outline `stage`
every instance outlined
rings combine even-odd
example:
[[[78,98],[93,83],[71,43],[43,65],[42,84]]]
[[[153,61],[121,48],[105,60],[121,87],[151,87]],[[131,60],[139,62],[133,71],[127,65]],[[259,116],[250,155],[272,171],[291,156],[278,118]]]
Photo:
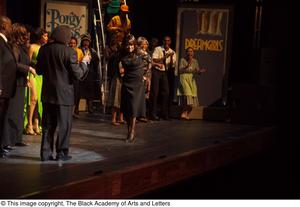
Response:
[[[125,143],[126,131],[126,125],[116,126],[110,125],[109,117],[103,118],[102,114],[89,115],[83,113],[80,118],[74,120],[71,138],[70,153],[72,160],[66,161],[53,161],[41,162],[39,156],[41,136],[25,136],[24,140],[31,145],[26,147],[16,147],[10,153],[8,158],[0,160],[0,169],[1,183],[0,198],[131,198],[150,191],[220,167],[265,150],[270,147],[276,132],[276,128],[271,126],[259,126],[234,124],[222,122],[213,122],[201,120],[182,121],[174,119],[170,121],[160,121],[148,123],[138,123],[136,133],[136,143]]]

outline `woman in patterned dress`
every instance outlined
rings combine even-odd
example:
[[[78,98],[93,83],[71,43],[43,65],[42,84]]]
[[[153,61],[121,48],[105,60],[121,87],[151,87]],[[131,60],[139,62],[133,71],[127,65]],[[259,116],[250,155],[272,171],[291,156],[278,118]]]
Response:
[[[197,92],[196,76],[206,71],[206,69],[204,69],[200,68],[197,59],[194,58],[194,52],[193,48],[190,47],[186,49],[186,56],[180,60],[179,71],[180,76],[179,77],[179,86],[177,92],[178,97],[179,95],[179,105],[180,105],[182,109],[181,114],[181,119],[187,120],[189,119],[189,115],[192,109],[192,107],[195,107],[199,105],[198,101]]]

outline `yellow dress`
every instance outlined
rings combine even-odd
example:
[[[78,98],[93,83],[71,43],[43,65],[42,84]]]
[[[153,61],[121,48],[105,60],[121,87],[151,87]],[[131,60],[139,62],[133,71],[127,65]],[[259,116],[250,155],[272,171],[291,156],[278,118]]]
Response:
[[[80,48],[76,48],[77,56],[78,63],[79,62],[81,62],[84,56],[84,55],[81,49]]]
[[[186,68],[188,65],[188,61],[184,58],[183,57],[180,61],[179,70],[180,73],[179,78],[179,84],[177,92],[177,96],[179,97],[179,105],[185,105],[198,106],[199,104],[197,94],[197,85],[196,81],[197,71],[199,69],[199,65],[197,59],[193,59],[191,64],[190,67]]]

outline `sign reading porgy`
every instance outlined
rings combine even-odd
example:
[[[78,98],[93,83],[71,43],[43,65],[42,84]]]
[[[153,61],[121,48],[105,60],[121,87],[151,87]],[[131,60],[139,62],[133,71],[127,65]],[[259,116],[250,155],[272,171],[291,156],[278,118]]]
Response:
[[[88,18],[87,10],[87,6],[85,5],[81,5],[77,4],[71,5],[73,4],[69,2],[67,3],[61,2],[63,3],[47,3],[46,10],[46,29],[48,32],[52,32],[58,25],[65,25],[69,26],[72,30],[73,34],[76,38],[79,38],[81,34],[83,34],[87,32],[87,16]]]

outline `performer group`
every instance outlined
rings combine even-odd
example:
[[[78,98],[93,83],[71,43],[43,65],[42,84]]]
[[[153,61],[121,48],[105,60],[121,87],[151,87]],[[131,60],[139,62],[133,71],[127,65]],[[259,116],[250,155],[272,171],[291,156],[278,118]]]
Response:
[[[23,134],[32,135],[42,135],[40,157],[42,161],[55,160],[70,160],[69,148],[72,120],[80,118],[79,113],[79,105],[80,99],[86,99],[88,113],[93,113],[93,100],[99,99],[101,93],[99,83],[99,64],[100,58],[92,46],[92,37],[88,34],[82,34],[79,43],[76,37],[72,36],[72,30],[67,26],[57,26],[48,37],[48,32],[41,28],[33,29],[19,23],[12,24],[11,20],[5,16],[0,16],[0,158],[9,158],[9,152],[15,147],[25,147],[29,145],[23,141]],[[137,122],[159,121],[161,119],[170,121],[170,107],[177,99],[181,109],[180,119],[189,120],[189,115],[193,107],[198,106],[196,76],[207,71],[199,66],[198,60],[194,58],[193,47],[186,48],[186,56],[180,58],[177,72],[175,68],[178,59],[175,52],[171,47],[171,37],[165,36],[160,47],[158,39],[152,38],[150,42],[144,37],[135,37],[131,32],[131,22],[129,18],[129,7],[121,2],[111,1],[107,8],[107,15],[106,19],[108,44],[104,55],[108,62],[109,95],[107,103],[111,110],[111,123],[114,127],[126,123],[128,128],[126,142],[135,143],[135,130]],[[179,79],[179,84],[175,91],[175,72]]]

